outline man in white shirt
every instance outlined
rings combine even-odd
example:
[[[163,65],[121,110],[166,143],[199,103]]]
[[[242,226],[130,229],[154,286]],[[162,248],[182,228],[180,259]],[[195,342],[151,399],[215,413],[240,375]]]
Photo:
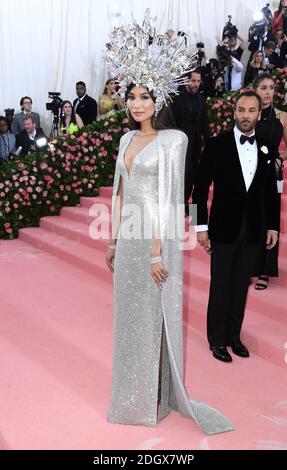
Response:
[[[224,69],[224,77],[226,90],[231,91],[236,91],[240,89],[241,87],[242,78],[242,74],[244,67],[242,63],[238,60],[235,57],[231,56],[229,65],[227,65]]]
[[[208,142],[202,155],[193,195],[193,204],[197,204],[197,222],[198,242],[211,256],[211,279],[207,320],[207,327],[209,344],[215,358],[224,362],[231,362],[232,358],[226,347],[231,346],[233,353],[241,357],[249,357],[248,349],[242,343],[240,337],[250,279],[257,257],[265,244],[268,250],[276,246],[278,239],[278,222],[276,212],[276,193],[275,162],[270,149],[261,142],[256,142],[255,127],[260,114],[261,99],[254,91],[247,91],[238,96],[235,113],[236,125],[235,129]],[[212,183],[214,187],[212,205],[209,220],[207,205],[209,188]]]

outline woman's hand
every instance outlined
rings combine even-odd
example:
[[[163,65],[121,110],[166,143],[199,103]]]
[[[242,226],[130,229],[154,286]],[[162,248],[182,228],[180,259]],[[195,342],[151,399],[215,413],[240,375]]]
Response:
[[[169,273],[168,272],[162,263],[158,262],[160,263],[151,264],[151,274],[156,284],[159,288],[160,289],[162,289],[162,283],[166,281],[168,277]]]
[[[107,249],[105,256],[106,263],[111,273],[114,273],[114,269],[112,265],[112,261],[114,260],[115,256],[115,250],[110,250],[112,249],[108,248]]]

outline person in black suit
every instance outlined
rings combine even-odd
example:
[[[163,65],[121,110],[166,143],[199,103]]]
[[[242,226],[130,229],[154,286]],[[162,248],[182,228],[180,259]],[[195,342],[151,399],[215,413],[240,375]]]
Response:
[[[201,152],[210,135],[207,109],[206,98],[199,93],[201,82],[201,74],[199,70],[191,72],[188,84],[179,96],[175,97],[171,106],[171,112],[175,125],[188,136],[189,141],[186,158],[185,169],[185,213],[189,216],[189,201],[192,191]]]
[[[248,350],[241,341],[240,336],[249,284],[253,269],[263,242],[269,250],[277,245],[279,223],[276,208],[276,196],[275,161],[269,148],[256,139],[255,128],[260,115],[261,99],[254,91],[246,91],[241,94],[237,100],[235,113],[236,123],[234,130],[209,140],[202,155],[193,194],[193,204],[197,205],[197,224],[196,228],[199,243],[211,256],[211,278],[208,309],[207,329],[209,344],[215,358],[225,362],[231,362],[232,358],[226,347],[231,346],[233,353],[241,357],[249,357]],[[209,221],[207,205],[209,188],[213,181],[213,198]]]
[[[78,114],[81,118],[85,126],[92,123],[97,120],[97,103],[94,99],[87,95],[86,84],[81,81],[76,83],[76,93],[78,98],[74,100],[73,104],[74,112]]]
[[[36,128],[36,121],[33,115],[28,115],[23,118],[24,129],[16,135],[16,149],[23,147],[19,155],[25,155],[34,152],[47,145],[47,139],[42,129],[43,128]],[[42,141],[40,146],[39,139],[45,139],[46,142]]]

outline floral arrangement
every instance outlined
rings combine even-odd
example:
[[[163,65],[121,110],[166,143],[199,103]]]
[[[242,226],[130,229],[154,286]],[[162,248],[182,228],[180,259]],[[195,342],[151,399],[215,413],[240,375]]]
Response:
[[[74,206],[78,204],[81,196],[97,196],[99,186],[112,185],[120,138],[123,134],[129,130],[126,126],[128,121],[121,112],[107,120],[97,122],[83,129],[75,136],[71,135],[60,138],[53,142],[53,146],[43,153],[36,153],[23,157],[19,160],[5,162],[0,167],[0,238],[16,238],[21,227],[38,226],[41,217],[49,215],[58,215],[64,205]]]
[[[276,69],[272,74],[276,81],[276,92],[274,102],[276,108],[283,111],[287,112],[287,68],[283,68],[285,69]]]

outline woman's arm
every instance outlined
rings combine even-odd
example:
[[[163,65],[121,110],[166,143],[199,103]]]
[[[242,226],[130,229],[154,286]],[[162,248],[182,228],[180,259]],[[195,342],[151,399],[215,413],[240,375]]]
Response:
[[[79,129],[83,128],[84,126],[83,122],[81,118],[77,113],[76,115],[76,122]]]
[[[105,110],[104,104],[103,103],[104,99],[103,95],[102,95],[99,100],[99,114],[100,116],[105,114],[106,111]]]

